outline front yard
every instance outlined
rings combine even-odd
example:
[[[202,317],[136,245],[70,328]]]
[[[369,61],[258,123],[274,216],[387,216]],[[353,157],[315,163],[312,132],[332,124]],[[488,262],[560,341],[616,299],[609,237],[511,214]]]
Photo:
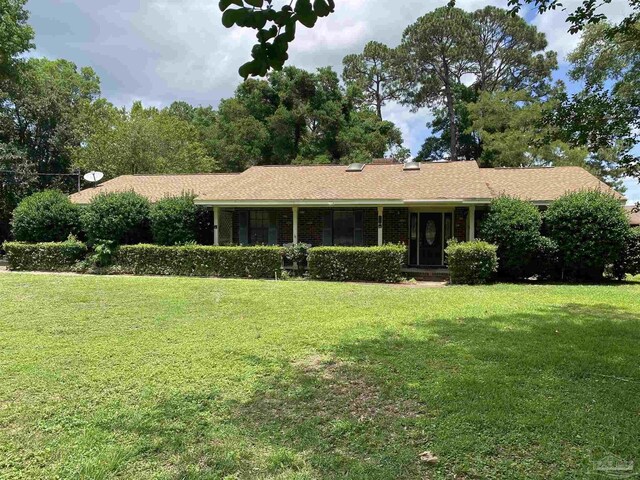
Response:
[[[640,464],[640,285],[602,286],[530,286],[504,285],[431,289],[368,285],[177,278],[90,277],[50,275],[0,274],[0,478],[248,478],[308,479],[483,478],[583,478],[593,470],[592,463],[610,454]],[[428,450],[440,458],[435,466],[420,461],[419,455]]]

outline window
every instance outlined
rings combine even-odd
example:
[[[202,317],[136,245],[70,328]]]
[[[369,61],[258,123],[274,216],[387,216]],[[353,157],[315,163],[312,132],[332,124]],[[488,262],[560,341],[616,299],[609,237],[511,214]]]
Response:
[[[364,212],[360,210],[336,210],[326,212],[324,217],[323,240],[323,245],[347,246],[364,245]]]
[[[269,228],[270,224],[269,213],[268,211],[252,210],[249,216],[249,240],[251,245],[265,245],[269,243]]]
[[[238,213],[238,236],[241,245],[275,245],[278,239],[277,220],[277,216],[276,212],[267,210],[240,210]]]

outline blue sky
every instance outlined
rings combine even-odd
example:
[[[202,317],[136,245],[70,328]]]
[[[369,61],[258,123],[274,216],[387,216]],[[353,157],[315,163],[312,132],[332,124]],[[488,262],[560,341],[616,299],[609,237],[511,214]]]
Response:
[[[220,99],[231,96],[240,79],[236,69],[247,60],[254,40],[253,33],[242,29],[225,29],[221,24],[216,0],[31,0],[27,4],[36,33],[36,49],[33,55],[68,59],[81,66],[92,66],[101,78],[103,95],[115,104],[128,106],[135,100],[141,100],[145,105],[164,106],[175,100],[184,100],[193,104],[216,105]],[[299,29],[296,41],[291,50],[291,63],[307,69],[330,65],[340,73],[342,58],[347,54],[361,51],[366,42],[374,39],[395,47],[405,27],[430,10],[446,4],[448,0],[395,0],[390,9],[388,0],[336,0],[336,12],[318,23],[313,30]],[[568,34],[564,21],[566,13],[559,10],[539,17],[529,8],[522,15],[547,35],[549,48],[558,51],[560,63],[557,78],[566,79],[567,65],[563,58],[578,44],[579,37]],[[428,111],[410,112],[408,108],[391,103],[383,111],[385,118],[393,121],[402,129],[406,144],[415,155],[427,133]],[[507,0],[457,0],[457,5],[469,11],[490,4],[505,7]],[[640,183],[630,179],[627,183],[627,198],[640,202]],[[604,9],[614,19],[622,17],[626,11],[617,0]],[[563,0],[563,4],[570,10],[578,4],[579,0]]]

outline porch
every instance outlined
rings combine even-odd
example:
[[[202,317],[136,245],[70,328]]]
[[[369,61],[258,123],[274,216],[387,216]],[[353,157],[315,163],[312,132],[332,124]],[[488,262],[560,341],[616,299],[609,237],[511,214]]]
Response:
[[[378,246],[388,243],[402,243],[408,248],[407,261],[408,273],[418,274],[411,271],[446,267],[444,251],[448,239],[455,238],[462,242],[475,237],[478,224],[477,217],[482,218],[484,206],[454,204],[407,206],[354,204],[338,205],[311,205],[264,206],[260,205],[226,206],[212,205],[214,245],[280,245],[292,243],[305,243],[315,246]]]

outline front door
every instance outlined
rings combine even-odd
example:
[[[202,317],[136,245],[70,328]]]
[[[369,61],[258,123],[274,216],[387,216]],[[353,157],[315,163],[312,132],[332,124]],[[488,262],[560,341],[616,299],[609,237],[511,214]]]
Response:
[[[442,232],[443,227],[442,222],[443,217],[442,213],[420,213],[419,258],[419,264],[422,266],[442,266],[442,251],[443,247],[442,242],[443,237]]]

